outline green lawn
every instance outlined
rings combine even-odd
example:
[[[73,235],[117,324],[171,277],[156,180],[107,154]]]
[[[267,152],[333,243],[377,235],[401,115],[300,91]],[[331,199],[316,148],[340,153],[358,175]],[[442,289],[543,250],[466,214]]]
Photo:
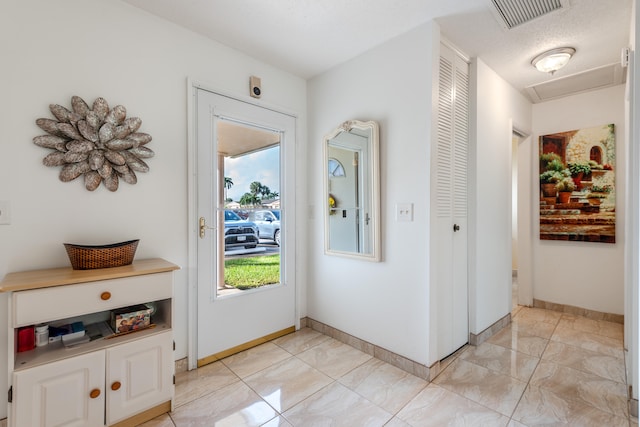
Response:
[[[225,284],[243,290],[250,289],[280,282],[280,254],[275,255],[230,259],[225,261]]]

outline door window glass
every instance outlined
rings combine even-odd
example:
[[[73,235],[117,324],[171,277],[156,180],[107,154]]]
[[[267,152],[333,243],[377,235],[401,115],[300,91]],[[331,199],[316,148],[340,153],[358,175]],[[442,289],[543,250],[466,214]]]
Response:
[[[219,189],[218,218],[224,219],[218,223],[218,259],[217,296],[231,295],[258,288],[281,284],[280,229],[280,221],[265,221],[265,211],[280,209],[280,153],[281,133],[220,119],[217,124],[218,183],[223,187]]]

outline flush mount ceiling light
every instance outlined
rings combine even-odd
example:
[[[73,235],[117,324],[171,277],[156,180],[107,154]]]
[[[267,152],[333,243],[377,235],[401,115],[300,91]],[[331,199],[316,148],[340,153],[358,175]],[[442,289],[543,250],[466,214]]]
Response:
[[[567,64],[572,56],[577,51],[573,48],[569,47],[562,47],[549,50],[535,57],[531,62],[534,67],[540,71],[552,74]]]

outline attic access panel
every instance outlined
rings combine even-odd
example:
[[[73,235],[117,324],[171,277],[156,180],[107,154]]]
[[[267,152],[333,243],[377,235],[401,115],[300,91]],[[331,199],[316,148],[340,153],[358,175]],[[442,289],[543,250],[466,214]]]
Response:
[[[547,81],[524,88],[533,103],[537,103],[559,98],[580,93],[605,88],[626,83],[626,72],[619,63],[607,65],[564,77]]]

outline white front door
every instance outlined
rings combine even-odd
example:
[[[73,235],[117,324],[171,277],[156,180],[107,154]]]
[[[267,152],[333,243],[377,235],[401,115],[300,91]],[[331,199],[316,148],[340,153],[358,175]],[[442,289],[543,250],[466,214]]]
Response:
[[[195,128],[196,144],[195,153],[197,213],[197,357],[199,366],[258,342],[265,337],[272,337],[294,330],[296,325],[295,248],[294,230],[295,226],[295,117],[198,88],[195,91]],[[273,210],[280,215],[281,230],[279,247],[275,242],[257,240],[257,224],[245,220],[251,210]],[[263,279],[266,265],[270,265],[272,279]],[[251,284],[254,275],[267,284]],[[235,277],[238,271],[253,277]]]

